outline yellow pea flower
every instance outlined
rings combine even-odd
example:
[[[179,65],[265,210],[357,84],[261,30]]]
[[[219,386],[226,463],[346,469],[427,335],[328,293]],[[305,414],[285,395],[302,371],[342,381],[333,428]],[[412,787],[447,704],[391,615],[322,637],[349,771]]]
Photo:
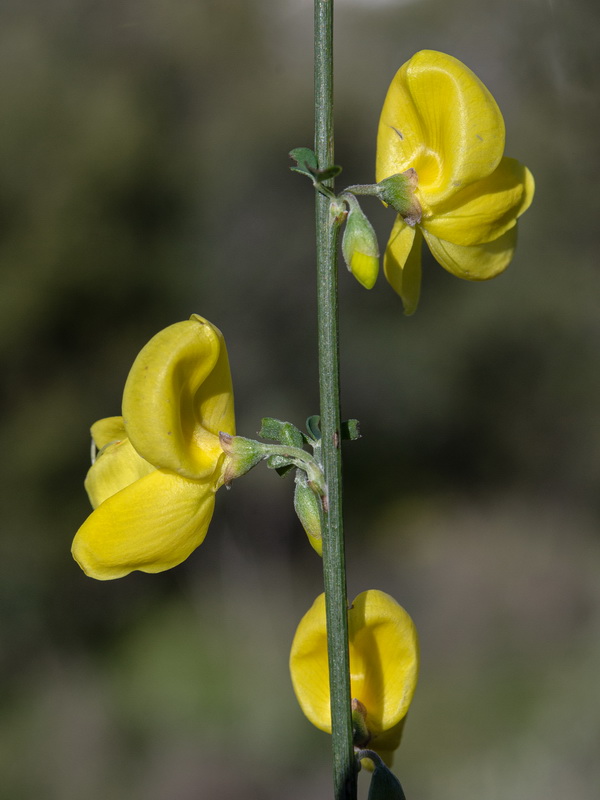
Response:
[[[216,491],[222,483],[224,453],[219,442],[219,431],[235,434],[232,384],[226,347],[221,332],[205,319],[194,314],[190,319],[170,326],[153,337],[135,359],[125,385],[122,406],[123,416],[103,419],[92,425],[93,442],[99,453],[86,478],[85,486],[94,510],[77,532],[72,545],[73,556],[87,575],[102,580],[119,578],[135,570],[153,573],[171,568],[185,560],[204,539],[213,513]]]
[[[534,192],[534,180],[528,169],[516,160],[504,157],[505,129],[502,114],[490,92],[471,70],[455,58],[440,52],[424,50],[415,54],[395,75],[384,102],[378,131],[376,172],[378,181],[409,171],[406,177],[415,181],[414,196],[420,211],[415,218],[413,207],[405,218],[399,215],[394,225],[384,258],[384,269],[387,280],[402,298],[406,314],[414,313],[418,303],[421,279],[421,253],[423,237],[437,261],[452,274],[468,280],[487,280],[502,272],[512,259],[517,239],[517,219],[530,205]]]
[[[378,590],[369,590],[357,595],[348,612],[350,672],[353,706],[361,709],[370,738],[364,745],[377,753],[391,767],[393,752],[399,745],[406,716],[417,682],[419,657],[416,629],[409,615],[390,595]],[[294,690],[304,715],[319,729],[331,734],[331,718],[325,606],[325,595],[321,594],[300,622],[293,641],[290,658],[290,669]]]

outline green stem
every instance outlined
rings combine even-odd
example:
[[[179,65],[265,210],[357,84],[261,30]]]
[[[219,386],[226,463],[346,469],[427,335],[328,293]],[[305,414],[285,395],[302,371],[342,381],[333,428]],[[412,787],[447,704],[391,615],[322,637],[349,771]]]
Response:
[[[345,193],[350,193],[356,195],[363,195],[380,196],[381,190],[378,184],[366,184],[364,185],[353,185],[346,188],[342,194],[342,198]]]
[[[353,750],[350,693],[345,562],[342,513],[341,440],[339,386],[339,351],[336,248],[338,225],[333,223],[329,210],[330,200],[321,193],[316,193],[316,206],[318,293],[319,373],[321,405],[322,459],[328,494],[328,509],[324,516],[323,545],[323,563],[326,604],[331,703],[334,788],[334,800],[356,800],[356,763]],[[333,142],[333,0],[314,0],[315,82],[315,150],[320,170],[334,165]],[[333,188],[333,179],[324,183],[329,188]]]

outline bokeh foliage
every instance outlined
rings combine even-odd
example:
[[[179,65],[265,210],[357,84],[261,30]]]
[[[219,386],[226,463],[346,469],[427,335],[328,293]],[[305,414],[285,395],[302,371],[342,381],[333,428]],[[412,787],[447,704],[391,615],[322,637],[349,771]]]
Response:
[[[0,307],[3,413],[2,508],[0,799],[141,798],[330,797],[327,736],[311,729],[295,705],[287,673],[288,648],[298,619],[320,590],[319,564],[292,513],[292,484],[260,468],[220,496],[208,540],[186,565],[160,576],[137,575],[112,584],[94,583],[79,573],[68,552],[72,535],[89,510],[82,486],[90,422],[118,412],[123,382],[136,352],[157,329],[198,311],[226,334],[234,376],[240,434],[252,436],[264,414],[297,422],[317,411],[311,191],[288,167],[287,151],[312,142],[311,3],[267,0],[146,0],[5,0],[0,11]],[[388,591],[407,607],[420,629],[424,669],[396,765],[409,797],[486,800],[505,798],[595,800],[600,774],[595,748],[600,734],[597,680],[600,658],[599,520],[600,424],[598,217],[598,9],[591,0],[337,1],[337,161],[345,167],[339,186],[372,180],[377,117],[389,81],[400,64],[421,47],[445,50],[469,64],[492,90],[506,116],[507,152],[529,165],[537,179],[537,201],[521,222],[518,255],[506,275],[485,285],[461,283],[427,261],[422,303],[416,318],[402,318],[400,303],[382,279],[370,294],[341,273],[344,414],[361,419],[364,438],[346,447],[347,522],[351,596],[371,586]],[[393,215],[365,199],[364,205],[384,243]]]

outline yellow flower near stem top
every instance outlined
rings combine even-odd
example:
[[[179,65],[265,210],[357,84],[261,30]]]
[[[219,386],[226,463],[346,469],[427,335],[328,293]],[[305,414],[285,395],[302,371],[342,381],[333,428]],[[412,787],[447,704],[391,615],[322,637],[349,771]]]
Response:
[[[378,590],[369,590],[357,596],[348,612],[351,693],[355,706],[361,708],[370,738],[360,744],[378,753],[390,767],[394,750],[399,746],[406,715],[417,683],[419,655],[416,630],[410,616],[390,595]],[[325,607],[325,595],[321,594],[300,622],[293,641],[290,659],[290,670],[295,693],[303,712],[314,725],[325,732],[331,733],[330,696]]]
[[[233,395],[227,351],[221,332],[207,320],[194,314],[190,319],[170,326],[153,337],[137,356],[126,381],[122,406],[123,416],[103,419],[92,425],[92,437],[99,452],[86,478],[85,486],[94,510],[77,532],[72,548],[74,558],[88,576],[103,580],[121,577],[135,570],[153,573],[171,568],[185,560],[204,540],[213,512],[216,491],[222,483],[224,453],[219,442],[219,431],[235,434]]]
[[[376,173],[378,182],[397,174],[406,173],[415,202],[404,216],[399,215],[393,228],[384,259],[384,270],[388,281],[401,297],[407,314],[412,314],[418,305],[421,277],[421,254],[423,237],[437,261],[453,275],[470,280],[486,280],[502,272],[508,265],[514,253],[517,235],[517,219],[530,205],[534,192],[534,180],[528,169],[516,160],[504,157],[505,131],[503,117],[493,97],[476,75],[457,59],[443,53],[428,50],[419,52],[400,68],[389,88],[382,110],[378,132]]]

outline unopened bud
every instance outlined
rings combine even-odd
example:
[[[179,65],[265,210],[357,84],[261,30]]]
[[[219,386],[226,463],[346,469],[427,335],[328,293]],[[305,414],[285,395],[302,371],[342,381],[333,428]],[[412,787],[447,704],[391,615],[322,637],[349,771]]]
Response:
[[[344,198],[350,207],[342,242],[342,252],[347,266],[354,276],[365,288],[370,289],[374,286],[379,272],[379,250],[375,231],[367,218],[362,211],[355,197],[350,194],[344,194]]]
[[[368,800],[406,800],[401,784],[397,778],[385,764],[381,759],[373,758],[374,753],[370,753],[371,758],[367,757],[363,760],[371,760],[374,765],[374,769],[369,789]]]
[[[294,508],[299,519],[308,537],[310,543],[314,550],[321,556],[322,554],[321,500],[310,486],[306,477],[302,471],[297,471],[296,476],[296,482],[294,498]]]

